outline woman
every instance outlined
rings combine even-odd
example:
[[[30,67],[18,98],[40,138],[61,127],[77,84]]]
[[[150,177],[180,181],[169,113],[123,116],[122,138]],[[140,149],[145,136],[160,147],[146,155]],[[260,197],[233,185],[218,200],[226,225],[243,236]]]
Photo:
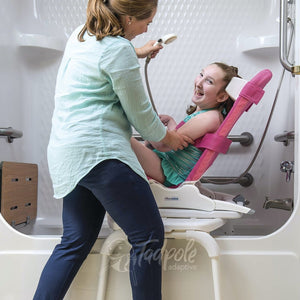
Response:
[[[239,77],[237,68],[221,63],[216,62],[204,68],[200,74],[196,77],[195,81],[194,94],[191,101],[196,105],[190,107],[187,112],[188,116],[184,119],[184,123],[177,131],[195,140],[201,137],[207,133],[212,133],[216,131],[231,108],[233,104],[232,100],[225,91],[227,85],[233,77]],[[132,138],[131,140],[132,146],[146,174],[157,181],[162,183],[167,186],[173,186],[181,184],[187,177],[202,154],[202,151],[191,144],[186,148],[182,150],[175,151],[166,146],[161,143],[151,143],[155,149],[153,151],[141,143]],[[175,130],[177,125],[173,118],[167,115],[161,115],[160,117],[163,124],[170,130]]]
[[[48,163],[54,190],[54,197],[63,198],[63,222],[64,230],[61,243],[56,246],[43,271],[35,294],[34,299],[63,299],[72,281],[97,238],[106,210],[127,235],[132,247],[131,253],[130,274],[133,300],[161,300],[161,268],[159,258],[164,236],[163,225],[154,199],[143,171],[130,145],[131,125],[147,140],[160,141],[175,150],[187,146],[191,139],[172,131],[167,131],[153,110],[144,90],[139,70],[138,57],[154,56],[160,50],[160,46],[153,47],[154,41],[150,42],[135,52],[130,40],[146,31],[156,12],[157,0],[89,0],[87,11],[87,20],[84,26],[75,30],[67,44],[58,74],[55,97],[55,107],[52,122],[52,129],[48,149]],[[147,253],[147,258],[142,257]]]

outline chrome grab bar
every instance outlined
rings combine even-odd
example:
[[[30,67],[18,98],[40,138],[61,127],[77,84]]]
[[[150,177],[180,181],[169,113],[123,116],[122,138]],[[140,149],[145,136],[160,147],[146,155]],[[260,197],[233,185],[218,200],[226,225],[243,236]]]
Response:
[[[294,140],[294,131],[285,131],[285,132],[281,134],[275,135],[274,140],[277,142],[283,142],[285,146],[288,146],[290,140]]]
[[[7,127],[9,128],[0,128],[0,136],[6,136],[9,143],[12,143],[14,138],[21,138],[23,135],[22,131],[16,130],[11,127]]]
[[[284,68],[290,72],[294,75],[300,75],[300,66],[295,66],[291,63],[289,62],[288,57],[288,49],[287,43],[288,45],[287,36],[287,23],[292,21],[291,20],[287,15],[287,5],[289,4],[293,4],[294,1],[288,0],[281,0],[280,3],[280,25],[279,36],[280,44],[279,42],[280,61]]]
[[[247,132],[243,132],[242,134],[238,135],[229,135],[228,138],[229,139],[233,142],[238,142],[243,146],[247,146],[251,145],[253,141],[253,137],[251,133]],[[133,134],[133,137],[137,139],[139,141],[143,141],[143,138],[138,134]]]
[[[200,182],[203,183],[210,183],[218,185],[231,184],[239,184],[244,187],[248,187],[252,184],[254,180],[253,176],[249,173],[247,173],[243,176],[236,177],[224,176],[226,177],[218,176],[205,176],[200,179]]]
[[[240,135],[229,135],[228,138],[229,139],[233,142],[238,142],[243,146],[249,146],[251,145],[253,141],[253,137],[251,133],[247,132],[244,132]]]

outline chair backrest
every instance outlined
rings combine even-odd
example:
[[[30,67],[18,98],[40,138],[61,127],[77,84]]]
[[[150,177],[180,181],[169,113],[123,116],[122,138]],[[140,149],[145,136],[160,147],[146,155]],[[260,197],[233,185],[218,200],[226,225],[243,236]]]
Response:
[[[231,142],[227,137],[229,133],[241,115],[251,107],[253,103],[258,104],[264,94],[264,90],[263,89],[267,83],[271,80],[272,74],[270,70],[266,69],[260,72],[252,79],[246,83],[239,93],[232,108],[216,132],[212,134],[207,134],[200,139],[196,144],[196,146],[204,150],[200,158],[190,173],[186,180],[187,181],[198,181],[205,172],[212,164],[220,152],[221,153],[226,153],[231,143]]]

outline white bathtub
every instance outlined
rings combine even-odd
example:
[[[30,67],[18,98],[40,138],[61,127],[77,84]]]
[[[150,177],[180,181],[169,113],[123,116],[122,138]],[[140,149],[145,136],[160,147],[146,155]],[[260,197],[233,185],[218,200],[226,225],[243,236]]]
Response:
[[[0,62],[1,67],[0,128],[12,127],[23,132],[23,137],[9,144],[4,137],[0,139],[0,161],[9,161],[35,163],[39,166],[38,204],[37,221],[21,228],[14,229],[0,217],[0,299],[31,299],[43,266],[62,233],[61,218],[62,201],[54,199],[47,166],[46,151],[50,130],[56,74],[67,38],[73,29],[84,21],[86,1],[73,1],[71,7],[68,0],[4,0],[1,7],[0,47],[1,51]],[[273,77],[260,104],[254,107],[239,120],[231,134],[239,134],[248,130],[254,137],[254,142],[249,148],[233,143],[227,155],[220,155],[205,176],[237,176],[243,172],[250,162],[259,144],[279,83],[282,70],[278,55],[278,28],[279,0],[264,0],[242,1],[236,0],[212,1],[182,0],[160,0],[157,16],[146,34],[132,41],[137,47],[149,39],[155,39],[167,33],[176,32],[178,40],[167,46],[149,66],[149,78],[153,96],[159,112],[174,115],[178,122],[184,117],[185,108],[190,102],[194,77],[210,62],[219,61],[238,66],[242,77],[251,78],[260,70],[267,68],[272,71]],[[206,185],[210,188],[233,194],[243,194],[249,201],[256,213],[228,223],[213,233],[221,250],[221,287],[223,300],[300,299],[300,290],[298,282],[300,270],[299,260],[300,250],[299,234],[300,220],[298,194],[298,168],[299,149],[298,144],[300,85],[299,76],[293,77],[287,72],[283,80],[274,114],[262,148],[250,172],[255,180],[249,188],[234,184],[226,186]],[[213,299],[210,265],[205,250],[194,244],[192,250],[198,255],[187,261],[180,257],[166,257],[163,262],[163,289],[164,299],[181,300],[188,294],[189,299]],[[111,231],[105,225],[98,240],[71,287],[66,299],[96,299],[100,258],[100,248],[104,239]],[[129,249],[125,246],[117,250],[108,281],[107,299],[131,299],[126,260]],[[291,198],[294,202],[294,211],[262,207],[267,197],[273,199]],[[282,160],[295,161],[295,171],[288,183],[285,179],[285,174],[280,171],[280,164]],[[294,130],[296,139],[287,146],[273,140],[275,135]],[[187,251],[187,242],[167,240],[167,250],[177,249],[178,253]],[[300,45],[299,29],[296,25],[296,46]],[[296,0],[296,13],[300,19],[300,2]],[[295,58],[299,65],[299,46]]]

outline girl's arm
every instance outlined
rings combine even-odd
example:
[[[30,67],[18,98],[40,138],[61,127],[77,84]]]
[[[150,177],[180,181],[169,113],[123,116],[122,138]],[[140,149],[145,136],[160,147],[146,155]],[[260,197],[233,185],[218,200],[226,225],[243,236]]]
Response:
[[[212,110],[200,114],[194,117],[187,122],[183,125],[177,130],[178,133],[183,134],[187,136],[193,140],[195,140],[203,136],[207,133],[211,133],[216,131],[219,127],[223,120],[221,115],[218,110]],[[172,150],[161,143],[155,143],[151,142],[151,145],[156,149],[162,152],[166,152]],[[173,121],[170,120],[170,126],[174,126]]]
[[[211,133],[216,131],[219,127],[222,122],[222,117],[221,113],[217,110],[212,110],[199,114],[191,119],[183,125],[177,130],[178,133],[186,135],[194,140],[195,140],[203,136],[207,133]]]

